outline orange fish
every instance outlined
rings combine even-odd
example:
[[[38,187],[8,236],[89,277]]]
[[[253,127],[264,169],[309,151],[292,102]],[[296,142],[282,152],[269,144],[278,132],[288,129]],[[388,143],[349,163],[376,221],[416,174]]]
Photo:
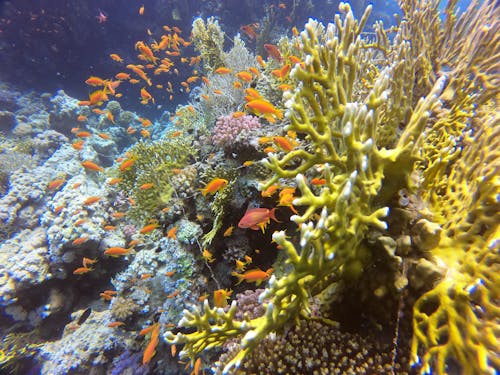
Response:
[[[92,162],[88,160],[81,162],[81,164],[82,166],[87,169],[90,170],[102,172],[103,170],[103,168]]]
[[[241,71],[236,74],[237,78],[238,78],[246,82],[251,82],[253,78],[252,74],[246,71]]]
[[[260,73],[257,68],[253,67],[248,68],[248,70],[254,75],[258,77],[259,75],[260,77]]]
[[[246,109],[252,110],[255,114],[259,115],[263,115],[270,122],[275,122],[274,118],[283,119],[283,112],[277,109],[270,103],[264,100],[260,99],[256,99],[248,102],[245,106]]]
[[[213,180],[208,183],[205,187],[206,188],[200,189],[204,197],[208,194],[214,194],[218,191],[223,188],[228,184],[228,180],[220,178],[214,178]]]
[[[85,140],[79,140],[72,143],[72,147],[77,150],[82,150],[85,142],[83,141]]]
[[[81,236],[83,237],[80,237],[72,241],[72,245],[77,246],[82,244],[88,241],[89,238],[85,236]]]
[[[148,85],[148,86],[152,86],[152,82],[151,81],[147,76],[145,72],[140,68],[134,65],[130,64],[126,66],[128,67],[127,68],[132,70],[133,72],[145,81]],[[136,81],[133,82],[131,78],[129,81],[131,83],[137,83],[140,81],[134,82]]]
[[[223,308],[227,306],[228,305],[228,301],[227,301],[230,297],[232,293],[232,290],[222,289],[218,289],[213,292],[213,294],[214,306]]]
[[[102,133],[98,133],[98,136],[103,139],[106,140],[110,140],[111,138],[108,134]]]
[[[220,67],[216,69],[215,69],[214,73],[224,75],[224,74],[228,74],[232,72],[232,69],[231,69],[224,67]]]
[[[79,267],[73,271],[73,274],[78,275],[84,274],[89,272],[92,271],[92,268],[83,267]]]
[[[139,233],[144,234],[145,234],[152,232],[156,227],[157,229],[158,224],[154,223],[145,226],[139,230]]]
[[[116,78],[120,80],[126,80],[130,79],[130,74],[124,73],[125,72],[120,72],[115,75],[115,79]]]
[[[260,93],[256,90],[250,87],[250,88],[245,89],[245,93],[246,93],[249,99],[249,100],[246,101],[249,101],[257,99],[262,99],[262,97]]]
[[[175,138],[181,135],[183,133],[180,131],[175,131],[169,135],[173,138]]]
[[[95,76],[91,76],[84,82],[88,84],[88,85],[95,86],[104,86],[106,83],[106,81],[101,78]]]
[[[143,5],[139,8],[139,12],[138,12],[140,16],[141,14],[141,17],[144,13],[144,5]]]
[[[88,265],[91,265],[96,263],[97,261],[96,259],[92,259],[84,257],[82,261],[82,263],[84,267],[88,267]]]
[[[111,301],[113,297],[113,296],[110,295],[105,293],[100,293],[99,296],[105,300],[107,301]]]
[[[111,59],[117,62],[122,63],[123,61],[123,59],[117,54],[111,54],[109,55]]]
[[[176,235],[178,228],[175,226],[168,230],[167,234],[167,238],[171,238],[172,239],[177,240],[177,236]]]
[[[258,269],[249,270],[242,274],[235,272],[233,272],[230,274],[238,278],[238,281],[236,285],[240,284],[241,282],[245,281],[249,283],[255,282],[258,287],[263,281],[264,281],[269,279],[273,271],[272,267],[265,271]]]
[[[126,323],[119,321],[113,321],[115,322],[110,322],[108,325],[108,327],[113,328],[124,325]]]
[[[149,363],[152,358],[156,353],[156,348],[159,342],[160,326],[157,322],[152,331],[150,341],[147,346],[144,352],[143,357],[143,365]]]
[[[272,71],[272,74],[278,78],[282,81],[287,77],[289,72],[290,72],[291,68],[290,64],[285,64],[281,69],[277,69]]]
[[[104,251],[104,255],[113,256],[113,257],[117,257],[129,254],[131,252],[132,248],[114,247],[110,247]]]
[[[279,189],[279,185],[275,185],[277,184],[269,186],[269,187],[265,190],[261,192],[261,196],[264,197],[270,197]]]
[[[141,242],[139,241],[141,240],[136,239],[131,241],[130,241],[128,245],[130,246],[128,247],[133,247]]]
[[[319,186],[324,185],[326,184],[326,180],[323,178],[315,178],[311,179],[310,183],[313,185],[315,185]]]
[[[135,48],[139,50],[140,53],[143,58],[143,60],[151,62],[155,65],[158,59],[158,58],[154,56],[154,55],[151,49],[145,44],[141,41],[138,41],[135,46]]]
[[[266,225],[270,223],[270,218],[279,223],[275,216],[275,212],[276,208],[270,210],[266,208],[254,208],[252,209],[248,209],[241,220],[239,221],[238,226],[240,228],[249,228],[253,230],[257,230],[261,229],[264,233]]]
[[[48,189],[53,190],[57,189],[63,185],[66,181],[65,179],[56,179],[48,183]]]
[[[83,205],[90,205],[95,203],[101,200],[101,197],[99,196],[92,196],[90,197],[89,197],[83,201]]]
[[[282,149],[287,152],[289,152],[293,150],[294,146],[288,139],[282,136],[277,136],[273,137],[273,142]]]
[[[233,118],[240,118],[244,116],[245,114],[245,112],[239,111],[235,111],[237,112],[233,112],[232,115]]]
[[[234,228],[234,226],[232,226],[228,227],[224,232],[223,235],[224,237],[228,237],[232,235]]]
[[[171,299],[176,297],[179,293],[179,290],[176,290],[170,294],[166,296],[167,299]]]
[[[202,257],[209,263],[213,263],[215,260],[212,253],[207,249],[203,249],[202,253]]]
[[[151,94],[143,87],[144,88],[141,88],[140,94],[142,99],[141,103],[143,104],[147,104],[150,101],[152,101],[152,103],[155,103],[155,101]]]
[[[152,188],[156,185],[153,183],[146,183],[139,186],[140,191],[141,190],[147,190]]]
[[[107,113],[107,119],[114,124],[115,124],[115,122],[113,114],[109,111]]]
[[[77,220],[74,224],[74,226],[80,226],[84,223],[88,221],[88,219],[81,219]]]
[[[101,90],[99,90],[92,92],[89,96],[89,105],[100,105],[105,101],[109,100],[105,89]]]
[[[293,201],[295,198],[294,194],[295,192],[295,188],[284,188],[279,194],[279,201],[278,205],[281,206],[289,207],[295,214],[298,214],[297,210],[293,207]]]
[[[246,264],[246,263],[239,260],[235,260],[235,265],[237,270],[240,271],[244,271]]]
[[[142,329],[139,333],[139,335],[145,335],[149,333],[154,329],[155,325],[151,325],[151,326],[146,327]]]
[[[111,178],[108,182],[109,185],[115,185],[120,183],[123,179],[121,178]]]
[[[83,122],[87,120],[87,116],[81,115],[80,114],[77,118],[78,123],[79,122]]]
[[[86,138],[92,136],[92,133],[91,133],[87,131],[79,131],[81,132],[77,132],[75,135],[80,138]]]
[[[266,66],[266,64],[263,59],[262,56],[258,55],[257,56],[257,61],[262,68],[265,68]]]
[[[121,171],[125,171],[131,168],[133,165],[135,161],[134,159],[127,159],[121,163],[119,169]]]

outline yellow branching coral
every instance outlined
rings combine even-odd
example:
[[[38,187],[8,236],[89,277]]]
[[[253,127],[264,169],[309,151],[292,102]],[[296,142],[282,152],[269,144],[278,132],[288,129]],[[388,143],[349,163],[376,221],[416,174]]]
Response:
[[[377,128],[382,105],[387,103],[389,80],[392,74],[390,66],[381,70],[371,89],[364,97],[354,98],[353,89],[358,76],[359,56],[364,41],[359,37],[372,7],[368,7],[359,24],[354,18],[349,6],[344,4],[340,7],[345,14],[344,20],[337,14],[335,22],[327,27],[311,19],[301,37],[302,49],[307,56],[304,68],[296,65],[292,74],[299,83],[295,92],[288,95],[289,127],[308,142],[308,147],[293,150],[281,157],[272,154],[266,163],[274,173],[264,188],[273,184],[280,179],[295,179],[303,195],[293,203],[308,207],[304,215],[292,217],[296,223],[302,223],[300,250],[287,240],[283,232],[274,233],[273,238],[284,250],[288,256],[287,262],[293,267],[293,271],[278,279],[271,277],[268,288],[261,297],[270,300],[262,317],[236,324],[226,329],[219,325],[228,319],[225,313],[205,307],[205,317],[199,312],[185,314],[182,325],[196,328],[197,332],[170,337],[172,342],[185,344],[183,354],[193,360],[200,351],[208,347],[219,345],[229,337],[243,336],[240,351],[225,368],[225,372],[240,364],[247,353],[258,345],[259,341],[294,318],[309,312],[309,299],[311,291],[318,292],[324,279],[331,276],[357,278],[371,256],[361,243],[370,226],[384,231],[386,224],[381,220],[388,214],[388,208],[383,206],[384,201],[375,202],[375,197],[388,196],[404,185],[413,167],[414,158],[413,151],[414,140],[425,124],[444,81],[437,82],[435,90],[417,104],[407,126],[407,133],[392,150],[377,147]],[[325,164],[326,186],[316,195],[308,186],[303,175],[318,164]],[[321,212],[320,218],[315,224],[312,220],[313,214]]]
[[[414,305],[414,337],[412,349],[414,362],[422,364],[424,372],[434,371],[439,374],[446,374],[449,361],[459,362],[464,374],[494,374],[494,369],[500,368],[500,358],[497,353],[500,346],[500,188],[500,117],[497,113],[489,119],[484,116],[479,121],[484,121],[476,135],[466,135],[461,158],[455,164],[449,178],[445,193],[440,201],[440,207],[430,207],[441,218],[443,230],[440,243],[431,253],[437,262],[446,266],[447,272],[445,278],[433,289],[423,295]],[[423,352],[422,359],[417,355]]]
[[[434,63],[444,70],[451,70],[450,79],[441,97],[443,104],[436,121],[428,127],[421,138],[422,150],[419,168],[422,177],[420,186],[422,198],[427,202],[434,221],[440,223],[443,229],[439,245],[431,251],[435,262],[446,267],[447,272],[443,280],[418,300],[414,307],[414,337],[412,345],[413,362],[419,364],[424,372],[447,373],[449,364],[457,362],[463,373],[474,374],[494,373],[500,366],[498,353],[500,332],[500,197],[500,180],[498,175],[500,168],[500,119],[497,109],[500,90],[498,72],[500,68],[500,10],[494,1],[485,1],[480,7],[475,1],[459,19],[448,9],[447,33],[439,34],[440,58]],[[420,13],[419,7],[415,6],[412,11]]]
[[[384,231],[391,200],[400,189],[422,190],[421,197],[428,205],[428,226],[435,229],[433,239],[425,249],[427,258],[445,267],[447,275],[418,300],[414,309],[413,361],[420,364],[422,370],[445,374],[450,361],[455,360],[465,373],[486,373],[500,367],[497,349],[499,345],[500,296],[499,255],[500,239],[499,116],[492,112],[498,98],[493,70],[485,67],[484,60],[499,55],[494,34],[498,29],[493,2],[486,1],[478,13],[488,25],[483,34],[488,48],[472,46],[439,50],[429,45],[416,28],[422,22],[436,19],[437,1],[421,2],[407,0],[403,6],[406,17],[390,42],[381,24],[377,25],[377,40],[366,40],[362,31],[371,9],[357,23],[347,3],[339,6],[345,17],[337,15],[334,22],[326,27],[311,19],[300,36],[300,47],[305,55],[304,64],[295,66],[291,74],[296,83],[294,92],[285,93],[288,124],[286,129],[295,132],[300,144],[292,149],[269,155],[264,163],[273,173],[262,189],[277,183],[297,186],[301,193],[292,204],[304,208],[303,213],[292,216],[294,222],[301,225],[299,245],[287,239],[284,232],[277,232],[272,236],[286,254],[290,271],[279,278],[272,276],[260,298],[266,313],[255,319],[234,320],[235,302],[227,312],[204,305],[203,311],[186,312],[179,325],[195,329],[194,333],[169,335],[170,342],[184,344],[183,356],[194,360],[204,349],[221,345],[228,339],[240,338],[240,350],[224,369],[225,373],[238,366],[263,338],[300,316],[308,316],[310,298],[337,281],[356,280],[373,259],[365,240],[372,231]],[[461,42],[460,35],[477,42],[480,22],[471,15],[457,20],[452,12],[454,2],[450,1],[447,9],[448,21],[427,27],[430,39],[444,48],[450,41]],[[472,56],[452,74],[438,70],[438,56],[446,56],[450,62],[467,52],[481,53],[484,57]],[[316,177],[321,172],[325,182],[321,187],[308,185],[306,177]],[[369,65],[377,53],[381,53],[385,60]],[[477,26],[468,28],[466,20]],[[421,178],[415,181],[416,170]]]

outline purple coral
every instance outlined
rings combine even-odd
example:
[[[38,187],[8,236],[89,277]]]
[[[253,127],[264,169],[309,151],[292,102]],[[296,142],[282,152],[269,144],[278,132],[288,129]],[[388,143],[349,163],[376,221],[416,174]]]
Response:
[[[248,144],[248,140],[251,138],[256,129],[260,128],[261,125],[257,117],[249,115],[245,115],[237,118],[230,114],[231,115],[222,116],[217,119],[213,132],[214,132],[212,139],[215,145],[224,147],[233,146],[236,144]]]

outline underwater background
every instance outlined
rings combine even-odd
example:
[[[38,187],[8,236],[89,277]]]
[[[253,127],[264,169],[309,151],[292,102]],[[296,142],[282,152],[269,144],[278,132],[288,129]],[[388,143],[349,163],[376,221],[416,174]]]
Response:
[[[234,1],[17,0],[0,2],[0,374],[499,374],[500,364],[500,13],[499,1],[386,0],[341,2],[332,0]]]

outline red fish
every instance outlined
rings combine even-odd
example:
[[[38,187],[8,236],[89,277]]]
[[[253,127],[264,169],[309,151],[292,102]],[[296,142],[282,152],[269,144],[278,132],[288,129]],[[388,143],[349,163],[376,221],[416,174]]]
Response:
[[[255,30],[255,24],[248,24],[250,25],[245,25],[240,27],[241,30],[247,34],[250,39],[256,39],[258,35]]]
[[[103,23],[107,21],[107,15],[100,10],[99,9],[99,13],[96,17],[98,21],[98,23]]]
[[[283,60],[283,59],[279,50],[276,45],[270,44],[264,44],[264,48],[268,54],[268,56],[269,56],[281,63]]]
[[[275,212],[276,208],[270,210],[266,208],[254,208],[252,209],[248,209],[241,220],[239,221],[238,226],[240,228],[249,228],[253,230],[257,230],[261,229],[264,233],[266,225],[270,223],[270,218],[279,223],[275,216]]]

